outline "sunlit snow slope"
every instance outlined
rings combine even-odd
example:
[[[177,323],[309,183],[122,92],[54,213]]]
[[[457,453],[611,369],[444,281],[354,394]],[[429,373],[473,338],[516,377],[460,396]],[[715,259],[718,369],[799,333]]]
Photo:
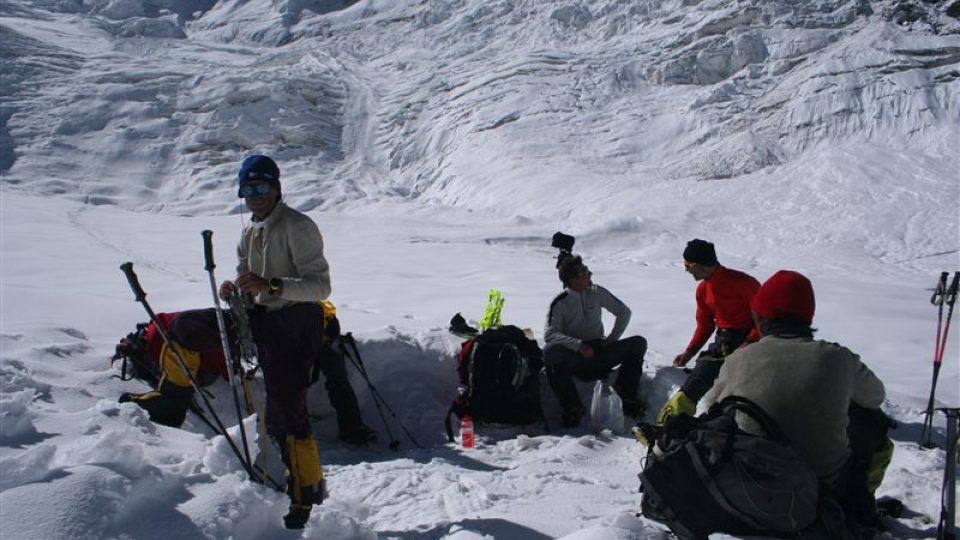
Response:
[[[332,208],[386,198],[447,205],[608,237],[632,237],[624,258],[656,258],[690,235],[707,235],[726,244],[742,243],[743,256],[778,265],[792,257],[852,254],[857,262],[925,268],[956,256],[958,180],[958,7],[940,3],[833,1],[816,2],[668,1],[430,1],[300,2],[16,2],[3,5],[3,183],[7,187],[133,209],[188,214],[235,211],[238,203],[222,196],[240,155],[268,150],[284,163],[286,196],[300,208]],[[53,21],[70,22],[67,35]]]

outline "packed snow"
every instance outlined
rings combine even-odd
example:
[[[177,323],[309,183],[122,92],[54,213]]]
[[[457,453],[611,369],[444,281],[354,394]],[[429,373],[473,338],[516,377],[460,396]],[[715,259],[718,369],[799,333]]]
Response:
[[[621,425],[601,432],[560,428],[557,400],[542,379],[542,401],[553,430],[477,426],[477,448],[447,443],[442,421],[455,391],[457,338],[446,330],[454,313],[479,320],[490,288],[504,292],[504,322],[533,330],[540,341],[547,307],[559,289],[549,237],[558,230],[573,234],[597,281],[634,310],[626,335],[643,334],[649,342],[641,388],[650,418],[684,377],[670,365],[694,331],[694,283],[679,264],[685,241],[698,237],[715,241],[721,262],[763,280],[782,267],[804,272],[816,287],[818,337],[851,347],[886,383],[896,451],[879,496],[901,498],[907,508],[901,519],[885,518],[885,539],[935,536],[945,464],[943,415],[935,417],[937,450],[920,450],[917,441],[930,388],[937,311],[928,300],[939,272],[960,270],[960,3],[892,1],[570,0],[9,0],[0,8],[0,538],[232,538],[657,539],[671,536],[663,526],[638,516],[640,460],[646,452]],[[155,425],[137,405],[117,403],[118,396],[147,386],[118,380],[113,346],[147,316],[117,267],[131,260],[155,312],[211,306],[212,297],[202,258],[201,229],[214,230],[218,280],[232,277],[235,243],[247,215],[234,187],[238,163],[250,153],[270,153],[281,166],[284,199],[316,220],[324,235],[340,321],[357,339],[369,380],[350,372],[367,423],[379,431],[379,442],[358,450],[337,441],[335,417],[320,383],[311,390],[311,411],[330,493],[303,531],[285,531],[286,496],[248,480],[225,440],[191,415],[182,430]],[[937,390],[937,406],[960,406],[960,332],[953,321]],[[237,433],[227,383],[211,386],[220,417]],[[370,386],[389,404],[382,423]]]

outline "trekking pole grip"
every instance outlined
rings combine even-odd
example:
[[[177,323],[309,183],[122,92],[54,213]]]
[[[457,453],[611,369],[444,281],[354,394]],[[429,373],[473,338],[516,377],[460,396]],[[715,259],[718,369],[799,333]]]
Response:
[[[958,294],[958,289],[960,289],[960,271],[954,273],[951,282],[945,293],[944,298],[945,303],[949,306],[952,307],[956,301]]]
[[[135,295],[136,301],[142,302],[146,299],[146,294],[140,284],[137,276],[133,268],[133,262],[126,262],[120,266],[121,271],[125,274],[131,288]]]
[[[947,283],[949,272],[942,272],[930,300],[932,305],[937,306],[942,305],[944,297],[947,287]]]
[[[207,271],[211,271],[215,268],[212,239],[213,232],[210,230],[203,230],[201,234],[202,234],[204,246],[205,270]]]

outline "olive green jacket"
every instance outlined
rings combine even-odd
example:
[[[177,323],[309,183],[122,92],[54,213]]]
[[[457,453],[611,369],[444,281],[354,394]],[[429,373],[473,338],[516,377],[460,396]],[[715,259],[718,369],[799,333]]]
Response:
[[[847,433],[848,409],[851,402],[870,409],[878,409],[885,398],[884,385],[874,373],[851,351],[837,344],[806,338],[787,338],[766,335],[760,341],[739,349],[727,358],[712,389],[704,398],[704,405],[708,407],[730,395],[737,395],[754,401],[772,417],[789,438],[793,447],[819,477],[827,483],[833,483],[850,455]],[[737,422],[746,431],[758,434],[759,427],[749,418],[738,415]]]

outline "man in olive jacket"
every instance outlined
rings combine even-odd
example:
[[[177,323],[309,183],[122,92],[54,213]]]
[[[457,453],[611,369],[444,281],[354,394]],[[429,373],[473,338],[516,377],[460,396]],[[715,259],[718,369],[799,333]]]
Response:
[[[872,516],[862,517],[865,499],[873,504],[873,492],[878,486],[892,453],[892,446],[884,432],[867,443],[870,447],[863,450],[852,444],[848,432],[855,407],[886,418],[879,410],[885,396],[884,384],[854,353],[839,344],[813,339],[812,321],[815,308],[814,292],[810,281],[798,272],[782,270],[776,273],[761,286],[750,304],[761,336],[759,341],[728,356],[713,387],[704,398],[705,405],[709,406],[733,395],[747,398],[761,407],[782,429],[796,451],[823,483],[835,491],[850,518],[875,521],[875,503]],[[736,420],[745,431],[759,434],[759,425],[739,414]],[[879,469],[878,477],[868,486],[867,474],[869,468]],[[855,463],[851,456],[858,453],[867,455],[866,463]]]

